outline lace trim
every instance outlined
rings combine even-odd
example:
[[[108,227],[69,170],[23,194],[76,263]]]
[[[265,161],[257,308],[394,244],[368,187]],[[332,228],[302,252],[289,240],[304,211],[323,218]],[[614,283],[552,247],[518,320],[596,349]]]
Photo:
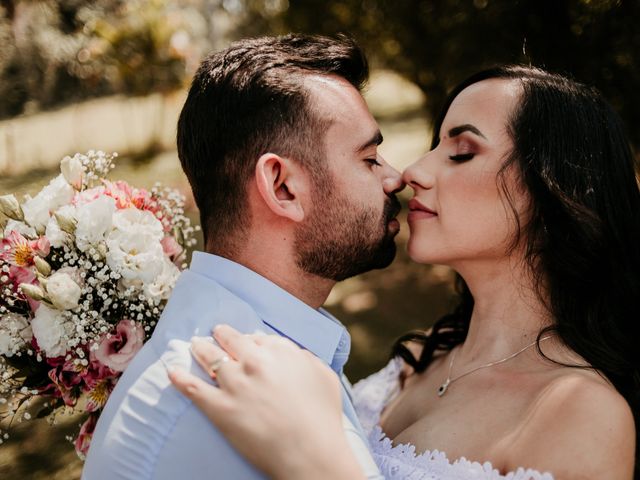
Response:
[[[386,478],[398,477],[407,480],[467,480],[471,479],[484,480],[553,480],[553,476],[549,473],[543,473],[530,469],[519,468],[515,471],[503,475],[488,462],[481,463],[467,460],[464,456],[451,462],[444,452],[436,450],[416,454],[415,445],[407,444],[399,444],[394,446],[391,440],[385,435],[380,426],[376,426],[369,436],[369,440],[374,458]]]
[[[394,358],[382,369],[366,378],[361,380],[354,385],[352,389],[353,404],[364,431],[368,434],[376,427],[379,422],[380,416],[383,409],[400,390],[399,376],[402,368],[402,360],[399,358]]]
[[[378,424],[383,407],[400,391],[399,375],[402,368],[402,359],[395,358],[379,371],[355,384],[353,388],[354,405],[363,428],[367,435],[374,458],[385,478],[395,478],[408,480],[553,480],[551,473],[542,473],[535,470],[521,468],[503,475],[489,462],[482,463],[470,461],[463,457],[450,462],[444,452],[436,450],[416,454],[414,445],[408,444],[399,444],[394,446]]]

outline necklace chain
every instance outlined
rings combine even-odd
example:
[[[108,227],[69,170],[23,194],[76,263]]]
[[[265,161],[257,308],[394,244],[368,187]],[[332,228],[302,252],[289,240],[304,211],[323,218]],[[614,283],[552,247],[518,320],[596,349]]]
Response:
[[[491,367],[508,361],[514,358],[538,343],[538,339],[518,351],[502,359],[478,366],[453,378],[451,376],[452,369],[457,351],[454,349],[451,354],[451,358],[447,377],[437,391],[438,396],[441,397],[445,394],[449,386],[454,382],[478,370]],[[540,342],[551,338],[551,336],[546,336],[540,339]]]

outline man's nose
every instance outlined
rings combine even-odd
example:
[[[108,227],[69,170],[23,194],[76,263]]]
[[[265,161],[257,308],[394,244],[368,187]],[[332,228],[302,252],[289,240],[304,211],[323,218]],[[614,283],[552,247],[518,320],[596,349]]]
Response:
[[[387,172],[385,172],[385,177],[383,180],[383,188],[386,194],[388,195],[397,193],[404,189],[406,185],[405,184],[401,173],[389,165],[387,165]]]

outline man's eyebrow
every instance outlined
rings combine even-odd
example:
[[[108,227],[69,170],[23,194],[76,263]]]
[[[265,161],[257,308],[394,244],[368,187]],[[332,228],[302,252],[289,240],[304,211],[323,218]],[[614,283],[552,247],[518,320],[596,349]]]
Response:
[[[375,145],[380,145],[383,141],[383,137],[380,131],[378,129],[373,136],[366,142],[359,147],[357,148],[356,152],[358,153],[362,152],[368,148]]]
[[[483,137],[481,138],[487,139],[480,131],[478,128],[470,124],[466,124],[458,126],[452,128],[448,131],[448,135],[450,138],[455,137],[467,131],[471,132],[478,136]]]

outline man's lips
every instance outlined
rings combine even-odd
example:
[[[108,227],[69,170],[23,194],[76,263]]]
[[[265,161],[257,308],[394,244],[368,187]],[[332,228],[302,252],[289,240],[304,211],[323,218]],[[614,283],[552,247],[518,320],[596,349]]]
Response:
[[[386,219],[387,223],[389,223],[393,221],[397,221],[396,217],[397,217],[400,212],[402,207],[397,197],[393,196],[386,201],[384,215]]]
[[[433,218],[439,215],[433,210],[421,204],[416,198],[410,200],[408,204],[409,210],[408,220],[416,220],[420,219]]]

